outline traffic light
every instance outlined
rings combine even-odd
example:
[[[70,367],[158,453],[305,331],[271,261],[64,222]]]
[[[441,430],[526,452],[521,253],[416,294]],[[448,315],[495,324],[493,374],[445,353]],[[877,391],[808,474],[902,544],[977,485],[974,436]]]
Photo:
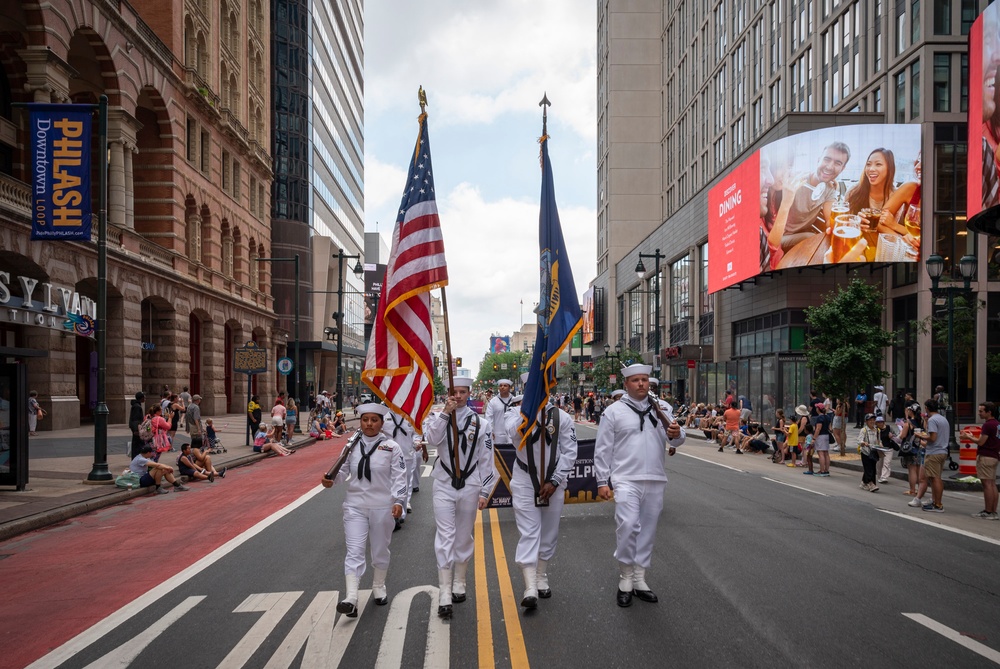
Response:
[[[457,357],[455,360],[456,365],[457,367],[461,367],[462,365],[462,357]]]
[[[515,372],[518,368],[518,364],[515,362],[513,362],[512,364],[512,368]]]
[[[499,364],[497,363],[493,363],[493,370],[495,371],[499,371]]]
[[[439,356],[435,356],[433,360],[434,362],[434,367],[436,368],[440,366]]]

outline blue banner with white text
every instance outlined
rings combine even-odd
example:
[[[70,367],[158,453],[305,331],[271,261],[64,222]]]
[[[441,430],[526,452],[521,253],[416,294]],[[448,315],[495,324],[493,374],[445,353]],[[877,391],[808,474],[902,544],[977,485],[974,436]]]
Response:
[[[29,147],[32,227],[31,240],[91,240],[91,137],[93,105],[47,104],[29,105]]]

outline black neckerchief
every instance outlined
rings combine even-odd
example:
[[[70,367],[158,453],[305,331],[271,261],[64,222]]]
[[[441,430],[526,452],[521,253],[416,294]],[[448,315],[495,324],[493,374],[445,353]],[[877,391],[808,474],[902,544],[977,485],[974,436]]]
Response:
[[[391,437],[393,439],[401,432],[406,436],[408,436],[403,426],[405,419],[403,419],[397,422],[395,413],[390,413],[390,418],[392,421],[394,426],[393,431]]]
[[[497,398],[500,401],[504,408],[504,414],[507,411],[513,398],[513,396],[511,396],[509,400],[505,402],[502,397],[498,395]]]
[[[648,417],[653,428],[656,428],[658,424],[656,418],[653,413],[654,409],[653,399],[648,399],[649,406],[644,411],[634,405],[634,400],[627,394],[622,397],[623,403],[631,409],[635,414],[639,416],[639,430],[643,432],[644,424],[644,418]]]
[[[450,423],[447,429],[446,438],[448,457],[443,459],[439,456],[438,461],[444,470],[451,478],[451,486],[457,490],[464,488],[466,478],[474,471],[478,464],[473,456],[475,452],[475,445],[478,441],[480,426],[478,415],[470,411],[464,426],[459,429],[459,435],[460,453],[467,456],[466,465],[458,472],[453,471],[448,467],[454,460],[453,432]],[[475,425],[471,448],[466,432],[475,418]],[[454,417],[457,423],[458,418]],[[461,455],[458,460],[461,462]]]
[[[371,482],[371,476],[370,457],[383,441],[383,438],[378,438],[369,451],[365,452],[365,445],[362,440],[359,444],[359,448],[360,460],[358,466],[357,475],[358,479],[366,478]]]
[[[528,465],[528,471],[536,496],[540,491],[542,484],[550,481],[555,471],[558,449],[559,427],[558,407],[548,406],[545,419],[536,428],[526,441],[526,457]],[[542,430],[546,430],[550,424],[553,428],[545,448],[548,459],[543,478],[539,476],[534,454],[534,446],[540,439]]]

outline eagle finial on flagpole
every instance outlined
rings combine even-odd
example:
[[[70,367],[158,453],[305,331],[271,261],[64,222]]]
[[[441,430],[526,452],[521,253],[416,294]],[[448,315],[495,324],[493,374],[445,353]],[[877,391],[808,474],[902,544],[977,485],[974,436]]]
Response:
[[[421,110],[421,114],[425,114],[425,108],[427,105],[427,100],[426,93],[421,85],[418,89],[418,100]]]
[[[552,104],[547,98],[547,94],[543,92],[543,99],[539,102],[539,106],[543,106],[543,137],[547,135],[547,107]]]

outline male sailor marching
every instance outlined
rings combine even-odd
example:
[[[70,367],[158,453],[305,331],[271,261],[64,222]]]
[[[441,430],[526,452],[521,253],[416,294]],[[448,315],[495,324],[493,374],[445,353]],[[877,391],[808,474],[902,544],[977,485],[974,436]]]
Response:
[[[577,457],[577,440],[573,418],[550,401],[543,409],[543,426],[535,425],[535,429],[522,443],[519,427],[523,417],[520,411],[509,411],[506,416],[507,431],[518,446],[510,485],[515,519],[520,536],[514,560],[522,570],[525,588],[520,605],[526,609],[536,609],[538,598],[550,598],[551,592],[548,581],[547,566],[554,555],[558,539],[560,517],[564,504],[566,483]]]
[[[650,365],[634,364],[622,369],[626,392],[620,399],[606,408],[602,416],[595,444],[595,467],[599,496],[606,500],[615,499],[616,537],[615,557],[619,564],[620,577],[617,596],[618,606],[630,607],[633,594],[644,602],[656,602],[657,598],[645,581],[645,573],[650,564],[666,481],[664,463],[665,441],[671,457],[686,438],[685,430],[674,421],[669,406],[664,408],[649,393]]]
[[[499,393],[490,400],[485,410],[484,414],[493,429],[493,446],[512,446],[511,436],[506,430],[506,417],[510,412],[518,416],[519,412],[510,410],[512,401],[511,388],[513,384],[509,379],[502,379],[498,381]]]
[[[437,459],[430,475],[434,478],[433,501],[436,527],[435,552],[439,575],[439,616],[450,617],[453,603],[466,600],[466,571],[474,549],[473,528],[478,511],[485,508],[494,485],[494,456],[490,434],[492,429],[488,421],[467,407],[473,378],[454,377],[454,395],[449,396],[442,411],[427,421],[426,434],[430,445],[437,449]],[[457,444],[455,427],[452,423],[453,418],[457,427]]]

